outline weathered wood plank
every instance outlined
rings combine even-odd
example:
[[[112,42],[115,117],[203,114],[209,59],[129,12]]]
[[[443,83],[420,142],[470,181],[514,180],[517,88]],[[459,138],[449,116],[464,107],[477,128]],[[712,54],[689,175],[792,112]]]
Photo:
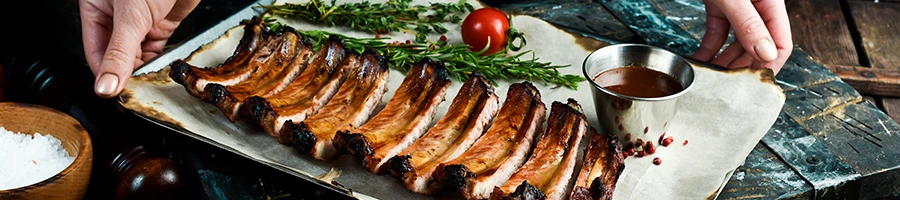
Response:
[[[820,81],[801,81],[804,83],[787,86],[784,82],[779,82],[785,90],[788,99],[785,104],[784,113],[791,117],[804,129],[822,143],[832,153],[862,176],[858,185],[836,185],[836,187],[859,190],[858,197],[864,199],[881,197],[900,192],[900,182],[895,180],[889,181],[884,179],[896,177],[900,170],[900,152],[896,151],[900,146],[900,126],[877,108],[873,105],[864,102],[861,96],[846,84],[839,80],[829,79],[820,79]],[[794,51],[784,70],[787,74],[778,73],[778,79],[783,80],[787,77],[809,77],[814,75],[803,75],[814,71],[830,75],[830,73],[822,72],[825,68],[822,64],[810,59],[801,51]],[[794,66],[804,66],[799,68]]]
[[[900,122],[900,98],[883,97],[882,100],[882,104],[881,104],[885,112],[895,121]]]
[[[559,27],[569,31],[597,37],[602,40],[625,42],[639,42],[643,40],[631,31],[621,23],[611,14],[604,9],[602,5],[596,2],[575,0],[551,1],[537,0],[512,3],[505,3],[501,0],[487,0],[482,2],[488,5],[494,6],[511,14],[520,14],[533,16],[549,22]]]
[[[668,20],[690,33],[693,38],[699,41],[705,33],[706,19],[705,6],[702,1],[687,1],[683,0],[679,1],[665,0],[648,0],[656,11],[663,15]]]
[[[864,95],[863,98],[865,101],[877,107],[878,104],[879,106],[877,99],[876,101],[876,97],[872,96]]]
[[[787,9],[790,20],[792,34],[794,42],[814,58],[826,64],[859,66],[857,53],[838,0],[793,0],[787,4]]]
[[[900,69],[894,69],[874,68],[855,66],[833,65],[824,65],[830,70],[861,93],[870,95],[887,96],[900,97]]]
[[[862,46],[864,47],[872,68],[883,68],[887,69],[900,70],[900,41],[900,37],[896,37],[900,30],[900,13],[900,3],[888,2],[883,2],[879,3],[862,1],[850,1],[849,4],[852,15],[862,39]]]
[[[642,38],[649,44],[666,49],[680,55],[689,55],[694,53],[699,47],[699,42],[686,31],[675,24],[662,15],[647,1],[606,1],[600,1],[602,5],[614,15],[623,23]]]
[[[764,144],[760,143],[750,152],[745,163],[738,167],[717,199],[810,199],[813,193],[811,185],[798,175],[783,161],[768,148]]]

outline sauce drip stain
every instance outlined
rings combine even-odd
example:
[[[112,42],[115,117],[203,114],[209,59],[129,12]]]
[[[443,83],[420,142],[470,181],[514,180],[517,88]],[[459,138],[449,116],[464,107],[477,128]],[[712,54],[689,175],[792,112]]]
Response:
[[[626,66],[605,71],[598,74],[594,77],[594,81],[599,85],[613,92],[627,96],[643,98],[651,98],[668,96],[678,93],[684,89],[680,83],[672,76],[652,69],[634,66]]]

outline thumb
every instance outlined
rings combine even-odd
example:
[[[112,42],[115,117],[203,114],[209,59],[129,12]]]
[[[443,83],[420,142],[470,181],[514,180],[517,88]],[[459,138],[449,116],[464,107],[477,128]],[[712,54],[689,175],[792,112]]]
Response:
[[[723,10],[722,11],[731,24],[737,39],[744,48],[746,52],[753,56],[755,60],[766,62],[774,61],[777,57],[777,49],[769,32],[763,20],[752,2],[748,0],[740,0],[734,1],[729,0],[725,1],[710,1]]]
[[[142,41],[152,26],[152,16],[149,8],[146,3],[139,3],[143,1],[117,1],[114,8],[112,33],[106,50],[101,61],[99,70],[95,71],[95,92],[98,96],[106,98],[114,97],[119,94],[127,82],[136,66],[136,59],[138,58]]]

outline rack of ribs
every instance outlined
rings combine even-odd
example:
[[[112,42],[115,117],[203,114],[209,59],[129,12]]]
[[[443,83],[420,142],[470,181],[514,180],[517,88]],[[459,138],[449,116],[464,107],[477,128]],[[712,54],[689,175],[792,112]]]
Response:
[[[412,67],[395,93],[384,108],[369,121],[357,129],[339,131],[333,140],[333,145],[337,150],[348,152],[362,159],[363,166],[373,173],[380,174],[387,171],[385,162],[410,145],[417,139],[424,134],[431,122],[438,105],[444,101],[445,91],[449,87],[448,72],[441,63],[425,58]]]
[[[259,125],[272,136],[277,138],[285,122],[289,120],[296,122],[302,121],[322,108],[333,96],[346,78],[346,72],[357,65],[355,57],[347,55],[347,51],[341,39],[336,36],[331,36],[326,41],[324,45],[306,69],[290,83],[287,88],[271,96],[265,97],[250,97],[245,100],[246,106],[242,112],[252,121]],[[344,63],[346,56],[354,59],[348,59]]]
[[[535,134],[541,127],[544,121],[546,109],[541,100],[541,96],[538,90],[529,82],[512,84],[507,92],[507,97],[494,122],[483,136],[475,142],[475,144],[456,159],[440,164],[433,175],[434,179],[439,182],[455,188],[461,192],[466,199],[485,199],[489,197],[493,188],[506,182],[512,175],[525,161],[531,149]]]
[[[582,167],[579,173],[573,188],[570,199],[575,200],[608,200],[612,199],[616,184],[625,167],[624,162],[624,157],[622,153],[622,148],[617,139],[614,135],[606,134],[598,134],[596,130],[591,128],[589,142],[584,154]]]
[[[258,59],[254,59],[248,62],[249,66],[258,68],[255,72],[251,74],[249,78],[235,85],[225,86],[215,83],[210,83],[205,87],[202,99],[207,102],[215,105],[221,109],[227,118],[233,122],[237,120],[241,108],[245,99],[252,96],[265,97],[269,97],[286,88],[291,82],[296,77],[306,68],[306,64],[309,60],[312,53],[312,49],[292,28],[287,28],[278,41],[278,46],[274,47],[271,54],[264,58]],[[258,51],[262,53],[265,49]]]
[[[190,94],[196,97],[200,97],[206,85],[210,83],[216,83],[222,85],[233,85],[247,79],[256,69],[246,65],[259,48],[265,45],[273,38],[258,16],[254,17],[250,20],[245,20],[240,24],[244,25],[244,32],[239,44],[231,57],[217,67],[202,68],[193,66],[182,60],[177,60],[171,63],[169,75],[174,81],[184,86],[186,91]]]
[[[443,185],[433,181],[432,174],[440,163],[452,160],[460,155],[466,150],[482,135],[485,128],[495,116],[499,107],[499,101],[490,84],[483,76],[473,75],[463,84],[443,118],[423,136],[412,145],[390,160],[390,171],[394,176],[401,177],[409,190],[422,194],[435,194],[442,189]]]
[[[501,186],[494,189],[491,199],[515,199],[519,197],[531,195],[536,196],[543,196],[547,199],[564,199],[568,184],[572,178],[581,140],[588,128],[587,120],[581,109],[580,105],[573,99],[568,99],[568,103],[552,102],[551,111],[547,122],[547,126],[532,154],[523,166],[517,170],[507,182]]]
[[[331,141],[337,131],[357,128],[368,120],[382,99],[383,94],[387,92],[388,66],[384,59],[377,53],[367,50],[358,59],[359,67],[354,68],[348,75],[347,79],[334,96],[319,112],[303,121],[296,123],[290,120],[286,121],[279,135],[279,142],[286,145],[291,146],[299,152],[308,154],[317,160],[329,160],[338,154]]]

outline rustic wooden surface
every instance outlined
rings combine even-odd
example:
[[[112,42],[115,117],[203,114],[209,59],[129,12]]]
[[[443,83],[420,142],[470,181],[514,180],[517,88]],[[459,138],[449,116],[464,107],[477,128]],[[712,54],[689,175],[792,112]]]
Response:
[[[853,18],[856,23],[856,28],[860,33],[862,45],[868,58],[868,61],[873,68],[879,68],[896,69],[900,68],[900,55],[897,51],[900,46],[900,37],[897,36],[900,31],[900,23],[896,23],[900,15],[900,4],[892,2],[882,2],[878,3],[865,1],[848,1]]]
[[[791,24],[791,29],[794,43],[801,44],[804,51],[811,55],[815,58],[824,63],[840,65],[860,66],[856,50],[840,4],[839,0],[794,0],[787,4],[787,8]]]
[[[871,95],[900,97],[900,64],[896,61],[900,60],[900,54],[895,53],[900,47],[900,37],[896,37],[896,33],[900,30],[900,21],[896,20],[900,15],[900,4],[896,1],[879,2],[869,1],[825,0],[792,0],[787,5],[792,27],[794,42],[815,58],[826,64],[828,68],[861,93]]]
[[[890,114],[892,119],[896,121],[900,121],[900,98],[886,97],[882,97],[881,100],[881,106],[885,112]]]
[[[540,18],[568,31],[574,32],[593,37],[597,39],[608,41],[623,41],[639,43],[643,40],[624,25],[620,23],[597,2],[574,0],[560,2],[556,1],[531,1],[521,2],[496,0],[497,1],[481,1],[490,6],[496,7],[506,11],[511,14],[529,15]]]

